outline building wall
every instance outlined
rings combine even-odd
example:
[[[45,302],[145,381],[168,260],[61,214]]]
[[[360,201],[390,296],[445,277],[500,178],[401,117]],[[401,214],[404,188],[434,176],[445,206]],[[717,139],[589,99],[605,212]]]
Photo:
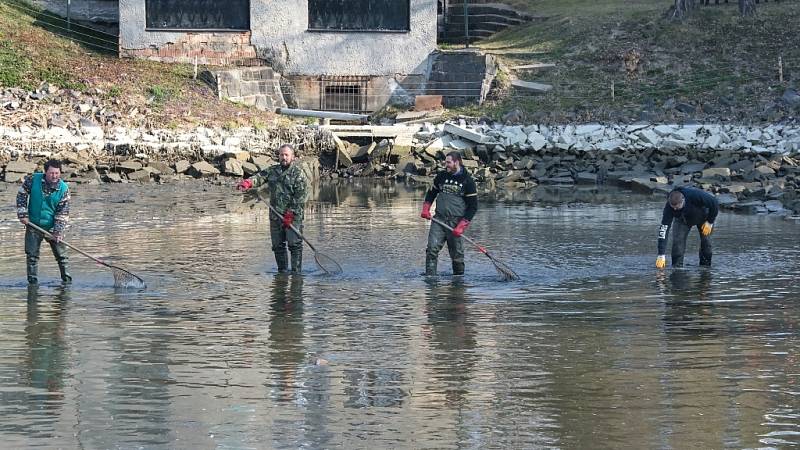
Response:
[[[196,56],[201,64],[253,64],[255,57],[263,59],[277,71],[287,75],[340,75],[393,76],[397,74],[425,74],[428,69],[428,56],[436,47],[437,0],[411,0],[410,32],[366,32],[308,31],[308,0],[251,0],[250,32],[193,32],[145,31],[145,0],[119,0],[120,29],[120,56],[141,57],[166,61],[193,62]]]

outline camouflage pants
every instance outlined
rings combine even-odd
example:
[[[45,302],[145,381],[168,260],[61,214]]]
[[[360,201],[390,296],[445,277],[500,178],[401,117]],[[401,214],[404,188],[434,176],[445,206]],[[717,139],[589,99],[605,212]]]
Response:
[[[433,275],[432,271],[435,272],[435,263],[441,250],[446,243],[448,248],[448,252],[452,261],[454,274],[463,274],[464,266],[464,254],[463,239],[459,237],[455,237],[451,231],[435,222],[431,222],[426,251],[426,273]],[[459,217],[453,218],[435,217],[439,220],[452,227],[456,226],[460,219]]]
[[[38,264],[41,244],[43,239],[43,235],[29,227],[28,226],[25,236],[25,247],[27,276],[28,282],[33,284],[38,283]],[[71,278],[67,270],[68,260],[67,247],[62,243],[57,244],[51,241],[48,241],[54,256],[58,264],[62,281],[66,282],[70,282]]]
[[[282,224],[282,218],[270,218],[270,233],[272,245],[272,251],[274,252],[279,271],[283,271],[287,270],[288,263],[287,252],[287,245],[292,258],[291,265],[291,271],[300,272],[302,261],[302,248],[303,242],[299,235],[289,228],[284,228]],[[302,221],[295,220],[292,225],[302,233]]]

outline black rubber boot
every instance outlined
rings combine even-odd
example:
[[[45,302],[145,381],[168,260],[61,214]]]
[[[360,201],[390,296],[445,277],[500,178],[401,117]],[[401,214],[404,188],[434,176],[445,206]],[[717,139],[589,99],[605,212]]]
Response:
[[[38,284],[38,260],[33,259],[29,257],[26,262],[27,275],[27,279],[28,283],[33,285]]]
[[[425,274],[427,276],[437,276],[437,265],[438,259],[429,255],[426,257]]]
[[[465,271],[465,264],[466,263],[462,262],[453,261],[452,264],[453,271],[453,275],[463,275]]]
[[[301,273],[302,269],[302,248],[291,251],[291,272],[297,274]]]
[[[283,250],[274,252],[275,258],[277,264],[277,268],[279,273],[284,273],[288,271],[288,259],[287,252],[284,248]]]
[[[72,278],[68,272],[67,265],[66,263],[59,263],[59,269],[62,281],[65,284],[71,284],[72,282]]]

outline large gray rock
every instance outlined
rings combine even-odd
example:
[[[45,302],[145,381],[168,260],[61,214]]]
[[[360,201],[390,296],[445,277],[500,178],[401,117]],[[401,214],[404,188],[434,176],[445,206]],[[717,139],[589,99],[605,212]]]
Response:
[[[773,213],[780,212],[784,210],[784,206],[783,206],[782,202],[781,202],[777,200],[770,200],[766,202],[765,201],[764,206],[768,212]]]
[[[150,182],[150,172],[146,170],[139,170],[137,171],[126,174],[129,181],[136,182]]]
[[[598,180],[598,175],[593,173],[587,172],[581,172],[576,175],[576,182],[579,184],[597,184]]]
[[[110,172],[105,175],[105,179],[109,182],[115,183],[119,183],[122,182],[122,177],[119,173],[115,172]]]
[[[175,169],[176,173],[180,174],[184,174],[185,173],[190,169],[191,165],[192,164],[188,161],[186,160],[182,160],[175,163]]]
[[[244,172],[245,176],[249,177],[253,175],[258,172],[259,172],[259,168],[253,163],[249,162],[243,162],[242,164],[242,168]]]
[[[720,206],[730,206],[735,204],[739,201],[738,200],[736,196],[732,194],[720,194],[716,196],[716,197]]]
[[[688,173],[702,172],[705,169],[706,165],[705,163],[688,163],[681,166],[680,172],[685,174]]]
[[[269,157],[261,155],[263,156],[257,156],[252,158],[251,162],[256,165],[259,171],[267,168],[271,166],[276,163]]]
[[[791,105],[800,105],[800,94],[794,89],[787,89],[782,96],[781,99],[784,103]]]
[[[128,160],[121,163],[116,166],[117,170],[123,172],[133,172],[141,170],[143,166],[139,161]]]
[[[175,170],[171,166],[166,163],[158,161],[153,161],[148,163],[148,167],[157,170],[158,174],[169,175],[174,174]]]
[[[201,161],[194,164],[192,164],[188,172],[195,177],[207,177],[216,175],[221,174],[219,170],[209,163],[205,161]]]
[[[527,139],[533,150],[538,151],[546,147],[547,143],[547,139],[543,135],[539,133],[534,131],[534,132],[529,133]]]
[[[244,175],[243,165],[241,161],[237,159],[227,159],[224,163],[224,173],[228,175],[238,176],[240,177]]]
[[[725,167],[721,167],[717,168],[710,168],[702,170],[702,178],[720,178],[725,179],[730,178],[731,172],[729,168]]]
[[[12,172],[15,173],[29,174],[34,172],[37,168],[37,164],[26,161],[16,160],[8,163],[5,168],[6,173]]]

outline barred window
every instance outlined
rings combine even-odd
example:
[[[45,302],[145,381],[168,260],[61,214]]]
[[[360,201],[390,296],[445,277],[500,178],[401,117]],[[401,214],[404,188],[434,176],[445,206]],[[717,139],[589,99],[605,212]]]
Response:
[[[145,0],[146,24],[147,29],[200,30],[250,30],[250,0],[244,0]]]
[[[308,5],[309,29],[319,31],[377,31],[404,32],[410,30],[410,0],[309,0]]]

